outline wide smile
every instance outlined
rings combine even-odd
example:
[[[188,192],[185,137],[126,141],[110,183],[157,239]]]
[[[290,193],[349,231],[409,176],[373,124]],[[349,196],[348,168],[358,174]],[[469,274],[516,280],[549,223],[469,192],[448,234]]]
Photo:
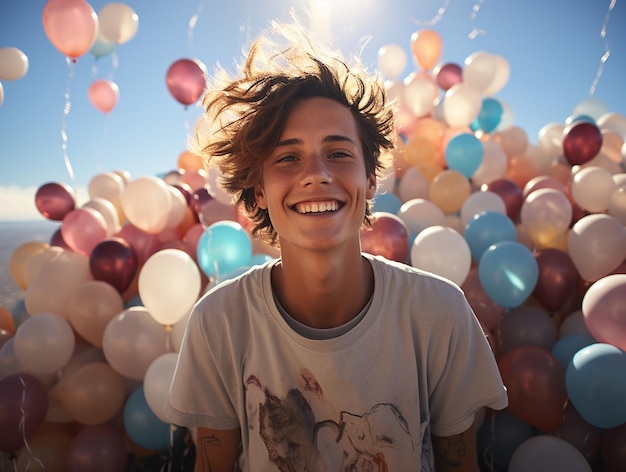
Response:
[[[300,214],[315,214],[332,213],[336,212],[342,208],[344,204],[340,201],[330,199],[332,200],[314,201],[310,201],[302,202],[292,205],[293,210]]]

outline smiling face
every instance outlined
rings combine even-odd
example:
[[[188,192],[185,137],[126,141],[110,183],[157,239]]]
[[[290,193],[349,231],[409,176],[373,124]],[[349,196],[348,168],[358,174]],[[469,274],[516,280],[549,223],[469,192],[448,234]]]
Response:
[[[374,198],[376,187],[376,175],[366,175],[363,151],[355,120],[348,108],[334,100],[319,97],[300,100],[295,103],[287,119],[278,144],[263,164],[263,182],[254,188],[258,207],[268,210],[273,225],[280,237],[280,243],[283,253],[291,247],[314,249],[326,249],[347,244],[359,246],[359,230],[364,221],[367,199]]]

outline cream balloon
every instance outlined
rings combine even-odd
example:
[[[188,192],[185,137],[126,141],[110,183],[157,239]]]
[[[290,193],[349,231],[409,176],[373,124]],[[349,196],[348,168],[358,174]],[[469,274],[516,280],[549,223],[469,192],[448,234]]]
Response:
[[[612,130],[620,134],[622,138],[626,140],[626,115],[620,113],[614,112],[608,112],[598,118],[596,123],[598,127],[602,130],[606,129],[608,130]]]
[[[574,225],[568,235],[568,252],[580,275],[586,281],[593,282],[607,275],[621,264],[626,256],[626,227],[618,220],[610,215],[602,214],[590,214],[579,219]]]
[[[430,114],[434,109],[438,96],[438,89],[434,80],[426,73],[414,73],[405,79],[404,96],[404,102],[411,111],[415,117],[422,117]]]
[[[106,233],[109,237],[120,230],[120,220],[117,208],[115,206],[111,201],[100,197],[95,197],[86,202],[83,206],[83,208],[91,208],[99,212],[103,217],[106,223]]]
[[[445,119],[449,126],[453,127],[460,126],[469,126],[478,115],[482,106],[482,97],[479,91],[471,85],[462,82],[453,85],[445,92],[443,100],[443,112]]]
[[[425,229],[415,238],[411,248],[410,257],[411,266],[431,272],[446,278],[461,286],[467,277],[471,266],[471,251],[465,239],[455,230],[449,227],[441,226],[432,226]]]
[[[9,261],[9,270],[12,277],[17,286],[23,290],[27,288],[29,281],[26,268],[29,261],[38,254],[49,248],[49,244],[47,243],[36,241],[32,241],[19,244],[11,254]]]
[[[29,65],[28,57],[20,49],[13,47],[0,48],[0,79],[3,80],[12,81],[20,79],[27,73]]]
[[[543,247],[555,240],[567,232],[572,220],[573,210],[569,200],[563,192],[555,189],[544,188],[533,191],[527,196],[522,205],[520,212],[520,220],[525,232],[537,246]]]
[[[198,299],[201,287],[201,276],[199,267],[189,254],[179,249],[163,249],[150,256],[141,269],[138,281],[138,288],[140,297],[151,316],[159,323],[163,325],[173,325],[187,314]]]
[[[626,226],[626,187],[620,187],[615,190],[611,196],[609,201],[608,214],[616,219]]]
[[[125,184],[120,175],[113,172],[103,172],[95,175],[91,178],[88,184],[88,193],[90,198],[103,198],[114,203],[118,201],[124,189]]]
[[[416,167],[409,167],[401,178],[397,190],[398,195],[401,201],[405,202],[414,198],[428,198],[429,192],[429,182],[422,173]]]
[[[499,213],[506,214],[506,206],[501,196],[491,191],[486,190],[472,193],[464,202],[461,209],[460,216],[463,228],[470,222],[474,216],[486,211],[495,211]]]
[[[171,205],[171,194],[167,184],[162,179],[152,176],[144,176],[136,179],[128,183],[121,194],[121,205],[124,213],[129,222],[138,228],[150,234],[157,234],[165,228],[168,222]]]
[[[612,175],[608,170],[598,166],[584,167],[576,173],[572,179],[571,190],[572,197],[577,204],[582,208],[591,212],[603,212],[608,209],[611,196],[616,188]]]
[[[137,31],[139,18],[133,9],[127,5],[122,3],[109,3],[102,7],[98,14],[99,28],[99,34],[107,40],[120,45],[125,43],[134,37]]]
[[[397,215],[405,224],[412,235],[417,235],[426,228],[433,226],[445,226],[445,214],[438,206],[429,200],[420,198],[415,198],[403,203],[398,211]]]
[[[388,78],[392,80],[396,79],[403,73],[408,61],[408,57],[406,51],[400,46],[396,44],[389,44],[382,47],[378,50],[378,65],[381,72]]]
[[[483,158],[479,166],[472,175],[472,183],[477,186],[482,186],[502,177],[504,175],[507,168],[508,161],[506,156],[499,143],[492,141],[483,141]]]

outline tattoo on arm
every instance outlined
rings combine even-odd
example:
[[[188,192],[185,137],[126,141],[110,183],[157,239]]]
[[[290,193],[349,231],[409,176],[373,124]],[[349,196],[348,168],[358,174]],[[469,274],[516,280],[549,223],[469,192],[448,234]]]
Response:
[[[201,440],[201,447],[196,449],[199,449],[201,454],[201,462],[203,465],[203,470],[210,472],[213,470],[210,463],[210,454],[208,446],[217,447],[222,445],[222,441],[213,434],[208,436],[204,436]]]
[[[458,469],[463,463],[466,455],[467,454],[466,445],[464,441],[463,434],[459,434],[453,436],[441,438],[442,437],[432,437],[436,469],[439,472],[453,471]]]

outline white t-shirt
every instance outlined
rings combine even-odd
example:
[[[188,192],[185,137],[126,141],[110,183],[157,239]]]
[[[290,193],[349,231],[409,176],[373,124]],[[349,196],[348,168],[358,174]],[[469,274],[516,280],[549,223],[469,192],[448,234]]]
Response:
[[[485,406],[494,409],[506,408],[507,398],[492,351],[478,322],[459,287],[445,279],[381,257],[363,254],[370,262],[374,272],[374,295],[360,320],[346,332],[324,340],[324,330],[310,331],[306,337],[283,317],[274,299],[270,276],[275,260],[215,287],[197,303],[189,319],[169,397],[168,409],[172,422],[181,426],[232,429],[241,427],[242,447],[238,465],[242,471],[381,471],[400,472],[433,470],[430,434],[443,437],[461,433],[471,426],[476,411]]]

